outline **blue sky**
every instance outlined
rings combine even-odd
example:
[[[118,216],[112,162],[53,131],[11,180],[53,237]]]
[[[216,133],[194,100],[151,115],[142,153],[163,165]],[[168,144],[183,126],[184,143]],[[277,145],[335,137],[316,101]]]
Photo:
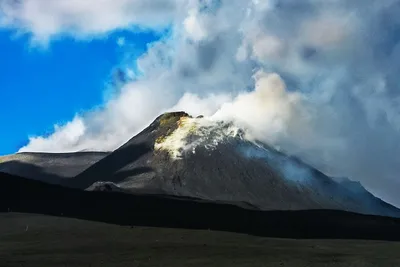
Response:
[[[0,134],[0,155],[14,153],[22,146],[27,144],[29,136],[37,136],[50,134],[54,129],[54,124],[63,124],[72,119],[77,112],[85,111],[102,104],[106,97],[105,93],[113,80],[113,75],[120,66],[123,70],[127,65],[135,63],[134,59],[146,51],[147,44],[158,39],[160,35],[150,31],[140,32],[119,31],[100,39],[78,41],[71,38],[62,38],[53,42],[48,46],[32,45],[28,36],[16,37],[12,31],[0,31],[0,97],[1,101],[0,110],[0,124],[4,127]],[[129,46],[129,54],[126,53],[126,46]]]

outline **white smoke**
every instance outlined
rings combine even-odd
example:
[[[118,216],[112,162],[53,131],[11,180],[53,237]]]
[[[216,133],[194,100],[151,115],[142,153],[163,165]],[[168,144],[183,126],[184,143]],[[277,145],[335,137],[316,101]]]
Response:
[[[306,118],[306,114],[301,115],[300,112],[304,112],[301,101],[301,95],[296,92],[287,92],[285,83],[277,73],[268,74],[259,70],[254,76],[255,82],[255,87],[254,91],[239,94],[233,101],[224,103],[218,111],[213,115],[214,119],[221,120],[233,120],[240,126],[249,130],[253,134],[255,138],[260,139],[269,143],[277,144],[279,140],[288,135],[290,130],[296,130],[303,127],[308,129],[308,123]]]
[[[33,137],[21,151],[72,151],[86,149],[109,150],[114,149],[138,132],[160,113],[172,109],[184,109],[197,115],[202,113],[235,120],[238,124],[250,129],[256,137],[297,155],[329,174],[344,176],[359,180],[376,194],[394,203],[400,204],[398,196],[400,163],[400,93],[397,75],[400,70],[400,21],[397,15],[400,11],[400,0],[354,0],[271,0],[267,1],[235,0],[163,0],[153,1],[121,0],[83,1],[8,0],[0,2],[0,25],[31,34],[35,40],[51,40],[66,34],[78,38],[101,36],[117,29],[171,27],[171,34],[150,47],[137,63],[140,72],[139,79],[128,84],[100,110],[80,114],[69,124],[56,128],[54,134],[47,137]]]

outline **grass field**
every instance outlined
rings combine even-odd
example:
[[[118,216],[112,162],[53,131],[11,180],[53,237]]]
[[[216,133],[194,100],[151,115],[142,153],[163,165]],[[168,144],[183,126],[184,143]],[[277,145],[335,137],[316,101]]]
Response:
[[[304,240],[280,239],[256,237],[248,235],[202,230],[188,230],[157,228],[120,226],[74,219],[29,214],[13,213],[0,213],[0,267],[35,266],[39,267],[56,266],[211,266],[291,266],[295,267],[330,266],[358,266],[362,267],[383,266],[393,267],[400,266],[400,242],[341,240]]]

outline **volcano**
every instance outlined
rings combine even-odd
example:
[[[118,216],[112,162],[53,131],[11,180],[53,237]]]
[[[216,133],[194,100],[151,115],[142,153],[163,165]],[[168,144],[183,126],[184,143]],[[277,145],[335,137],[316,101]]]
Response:
[[[202,117],[192,117],[184,112],[171,112],[159,116],[150,125],[119,148],[97,162],[75,177],[63,181],[65,186],[93,191],[116,191],[120,192],[188,197],[210,201],[236,203],[252,209],[269,210],[295,210],[326,209],[341,210],[369,214],[400,217],[400,210],[372,195],[361,186],[362,190],[355,191],[345,183],[327,176],[296,158],[288,156],[272,147],[251,138],[246,131],[237,127],[233,124]]]
[[[109,154],[108,152],[88,152],[66,153],[31,153],[26,152],[5,156],[0,156],[0,172],[6,173],[27,178],[56,184],[61,183],[62,180],[74,177]]]

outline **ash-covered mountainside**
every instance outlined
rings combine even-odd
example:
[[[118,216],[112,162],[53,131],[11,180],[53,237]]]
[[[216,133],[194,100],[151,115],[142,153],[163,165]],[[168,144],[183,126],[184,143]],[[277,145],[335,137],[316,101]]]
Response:
[[[362,213],[395,216],[399,216],[399,210],[368,193],[356,192],[295,158],[287,156],[267,145],[247,138],[247,133],[231,124],[200,117],[194,118],[183,112],[174,112],[161,115],[148,127],[121,147],[74,178],[66,181],[68,186],[91,190],[103,190],[135,192],[193,197],[216,201],[247,203],[256,208],[267,210],[337,209]]]
[[[66,153],[35,153],[31,152],[29,153],[25,152],[6,156],[0,156],[0,172],[2,172],[37,180],[53,183],[59,183],[61,179],[74,177],[109,154],[109,152],[88,152]]]

